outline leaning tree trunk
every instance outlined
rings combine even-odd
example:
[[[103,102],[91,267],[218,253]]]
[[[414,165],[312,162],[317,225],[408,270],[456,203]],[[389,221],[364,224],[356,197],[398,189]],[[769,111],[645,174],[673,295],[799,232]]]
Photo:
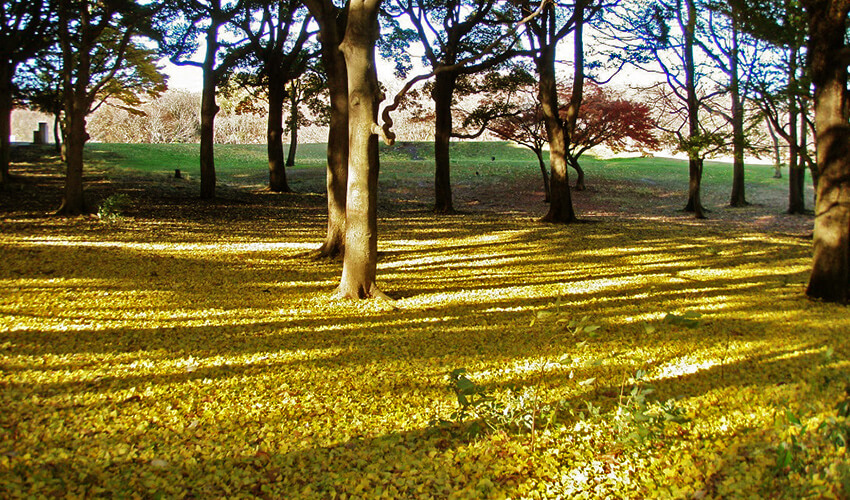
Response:
[[[379,163],[378,157],[377,116],[380,99],[374,55],[375,44],[378,37],[378,8],[381,0],[352,0],[349,6],[347,26],[341,48],[344,55],[348,74],[349,104],[349,165],[346,214],[345,249],[342,274],[337,293],[341,297],[357,299],[386,296],[376,286],[377,252],[377,187]]]
[[[202,75],[203,80],[200,119],[200,175],[201,179],[200,194],[201,199],[211,199],[215,197],[216,175],[214,161],[214,121],[219,109],[215,98],[216,86],[215,66],[218,41],[217,28],[214,24],[207,31],[206,42],[207,46]]]
[[[443,214],[454,213],[450,172],[450,141],[453,127],[452,114],[452,99],[458,75],[453,72],[441,72],[436,75],[432,95],[435,105],[435,199],[434,212]]]
[[[551,170],[550,185],[550,199],[549,212],[540,220],[544,222],[561,223],[569,223],[576,220],[571,198],[566,157],[567,146],[564,125],[559,115],[559,110],[555,69],[555,47],[550,45],[542,47],[536,61],[539,80],[538,86],[542,117],[545,125],[550,148],[550,166]]]
[[[577,173],[577,178],[574,189],[577,191],[583,191],[586,189],[585,180],[585,175],[584,171],[578,160],[579,159],[568,153],[567,156],[569,164]]]
[[[0,61],[0,187],[5,186],[10,180],[10,174],[9,169],[11,157],[10,155],[11,149],[10,137],[11,131],[11,116],[13,107],[12,94],[12,75],[13,69],[10,64]]]
[[[847,119],[847,59],[844,55],[847,17],[850,4],[849,0],[809,0],[804,3],[808,10],[810,31],[809,52],[810,72],[815,90],[814,100],[818,167],[819,173],[815,212],[813,268],[806,294],[810,297],[832,302],[847,303],[850,298],[850,126]]]
[[[269,111],[267,127],[267,145],[269,172],[269,189],[274,192],[289,192],[290,189],[287,182],[283,146],[283,110],[285,98],[285,92],[281,76],[272,70],[269,74]]]

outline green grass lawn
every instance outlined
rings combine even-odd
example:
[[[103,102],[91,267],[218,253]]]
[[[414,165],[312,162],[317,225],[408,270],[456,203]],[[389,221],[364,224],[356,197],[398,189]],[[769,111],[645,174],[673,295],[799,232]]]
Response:
[[[466,183],[478,176],[507,181],[539,172],[536,158],[530,150],[504,142],[452,142],[451,144],[452,177],[455,183]],[[198,144],[88,144],[88,159],[97,164],[171,176],[176,168],[191,176],[199,176]],[[601,159],[585,154],[581,163],[586,172],[589,186],[596,179],[628,181],[683,192],[687,189],[688,178],[687,161],[660,157],[611,158]],[[381,144],[381,182],[406,181],[417,183],[433,183],[433,147],[431,143],[402,142],[390,147]],[[266,174],[267,164],[266,147],[262,145],[216,145],[216,175],[224,182],[237,181],[241,178],[252,177],[261,182]],[[758,163],[747,164],[746,181],[752,201],[758,203],[760,196],[772,199],[786,197],[788,189],[787,168],[782,179],[773,179],[773,166]],[[731,163],[706,160],[702,184],[704,200],[719,205],[728,202],[732,175]],[[326,144],[303,144],[298,146],[295,169],[315,170],[323,176],[326,154]],[[307,191],[323,192],[325,183],[314,181],[304,186]],[[813,189],[808,178],[809,207],[812,203]]]

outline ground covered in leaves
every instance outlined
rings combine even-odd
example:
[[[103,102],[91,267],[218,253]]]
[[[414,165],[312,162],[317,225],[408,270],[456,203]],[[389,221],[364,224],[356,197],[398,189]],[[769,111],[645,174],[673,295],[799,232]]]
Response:
[[[22,181],[0,194],[0,497],[20,497],[515,498],[846,498],[850,491],[848,368],[850,319],[846,308],[808,301],[803,294],[811,257],[811,217],[788,216],[769,203],[743,209],[715,208],[707,222],[695,221],[677,211],[682,195],[638,180],[588,182],[590,190],[574,195],[583,224],[556,226],[533,222],[543,211],[534,175],[507,183],[462,176],[456,191],[458,215],[436,216],[428,211],[428,186],[398,181],[383,184],[381,198],[379,284],[396,302],[333,300],[341,264],[304,257],[322,241],[324,198],[315,194],[270,194],[256,187],[222,186],[218,201],[197,202],[193,181],[90,172],[89,199],[98,202],[119,191],[129,198],[117,217],[54,218],[47,211],[58,206],[60,178],[54,165],[23,160],[14,166]],[[317,169],[291,172],[294,179],[322,176]]]

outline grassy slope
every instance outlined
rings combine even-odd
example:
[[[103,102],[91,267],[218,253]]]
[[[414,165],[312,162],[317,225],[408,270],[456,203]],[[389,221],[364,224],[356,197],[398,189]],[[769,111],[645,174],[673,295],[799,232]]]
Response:
[[[833,409],[843,399],[850,356],[846,308],[809,302],[803,298],[811,242],[796,236],[743,228],[596,216],[588,224],[560,227],[531,224],[526,216],[482,211],[441,218],[391,198],[381,221],[379,281],[398,304],[331,300],[340,264],[305,260],[299,253],[317,246],[323,226],[322,199],[314,196],[257,194],[236,203],[199,204],[175,197],[146,202],[140,197],[125,219],[107,223],[89,219],[56,220],[28,214],[4,216],[0,237],[5,257],[0,268],[0,429],[0,491],[3,497],[129,495],[153,496],[330,498],[337,497],[477,498],[488,497],[641,498],[846,497],[850,468],[845,448],[837,444],[846,420]],[[498,430],[470,439],[467,425],[444,424],[458,407],[445,375],[458,367],[508,409],[489,417]],[[524,177],[511,166],[473,158],[457,156],[456,183],[474,184],[485,171],[520,184]],[[403,188],[429,179],[429,168],[386,160],[385,173]],[[618,172],[634,172],[633,181],[668,171],[659,161],[645,160],[619,163]],[[655,388],[647,397],[689,421],[666,424],[659,404],[641,407],[629,394],[641,395],[648,383]],[[698,311],[695,325],[663,318]],[[534,432],[519,430],[526,415],[538,417]],[[582,318],[599,330],[569,326]]]

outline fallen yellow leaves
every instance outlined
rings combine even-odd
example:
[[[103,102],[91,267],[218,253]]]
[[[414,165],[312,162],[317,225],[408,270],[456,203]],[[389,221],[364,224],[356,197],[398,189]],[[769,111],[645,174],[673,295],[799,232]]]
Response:
[[[809,257],[808,243],[789,237],[744,233],[705,236],[703,228],[608,221],[562,228],[531,225],[526,219],[472,217],[393,219],[383,221],[379,281],[396,304],[331,300],[340,269],[338,263],[314,262],[298,255],[318,245],[302,227],[276,227],[272,237],[265,221],[210,227],[173,223],[163,234],[155,224],[120,220],[94,232],[57,227],[48,235],[6,230],[0,236],[4,256],[0,269],[0,484],[3,497],[101,496],[340,498],[585,498],[837,497],[850,474],[847,452],[827,432],[844,424],[834,407],[842,399],[848,364],[850,319],[843,308],[807,302],[801,294]],[[531,432],[502,429],[469,438],[464,424],[446,422],[458,407],[445,376],[460,366],[495,399],[519,413],[558,407],[557,418]],[[658,406],[625,406],[639,369],[653,389],[644,394],[650,403],[673,401],[684,420],[664,422]],[[635,442],[625,438],[643,418],[657,419],[650,438]],[[794,452],[787,467],[776,466],[783,444]],[[566,328],[586,317],[591,328]],[[786,410],[800,419],[800,427],[788,421]]]

